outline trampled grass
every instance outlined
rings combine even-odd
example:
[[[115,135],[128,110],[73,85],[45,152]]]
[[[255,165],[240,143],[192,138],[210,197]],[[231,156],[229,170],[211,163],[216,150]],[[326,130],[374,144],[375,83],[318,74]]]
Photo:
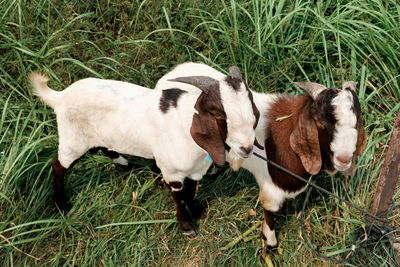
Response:
[[[333,177],[323,174],[318,175],[319,184],[360,206],[369,208],[372,202],[395,118],[400,106],[399,70],[400,62],[400,5],[398,1],[280,1],[132,1],[54,1],[44,0],[22,1],[2,0],[0,5],[0,260],[3,266],[67,265],[208,266],[247,266],[264,265],[259,227],[234,246],[223,250],[231,241],[262,220],[262,210],[258,202],[258,188],[253,178],[245,171],[234,173],[227,171],[215,180],[206,177],[202,182],[197,195],[207,209],[207,217],[199,222],[199,236],[192,239],[182,236],[178,229],[173,202],[169,192],[154,185],[156,177],[150,170],[151,162],[140,159],[132,159],[138,168],[128,172],[119,169],[100,153],[84,157],[67,175],[66,188],[74,207],[66,216],[55,209],[50,164],[56,156],[57,134],[54,112],[32,96],[26,74],[38,69],[50,74],[52,88],[61,90],[76,80],[90,76],[122,80],[153,88],[158,79],[174,66],[185,61],[201,61],[226,72],[232,64],[240,67],[251,89],[262,92],[302,93],[289,85],[293,81],[315,81],[336,87],[346,80],[359,81],[358,95],[362,106],[365,127],[369,137],[367,148],[359,160],[357,173],[347,180],[339,175]],[[314,190],[307,208],[305,226],[308,237],[325,255],[340,258],[348,256],[354,232],[364,225],[364,216],[343,204]],[[304,194],[283,205],[277,224],[280,250],[269,254],[275,266],[328,266],[335,265],[315,256],[301,238],[299,217]],[[395,253],[387,241],[374,241],[347,265],[395,266]],[[389,216],[392,225],[400,228],[400,190],[396,190],[394,198],[396,207]]]

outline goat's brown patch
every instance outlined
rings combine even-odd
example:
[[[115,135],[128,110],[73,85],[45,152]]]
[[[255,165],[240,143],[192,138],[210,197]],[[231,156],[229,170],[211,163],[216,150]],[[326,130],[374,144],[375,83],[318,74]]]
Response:
[[[190,132],[195,142],[209,153],[214,162],[221,165],[225,163],[225,142],[227,134],[226,119],[226,114],[223,107],[220,96],[219,86],[215,84],[208,94],[203,92],[196,101],[195,108],[198,111],[193,116],[192,126],[191,127]]]
[[[162,90],[162,94],[160,99],[159,106],[160,110],[164,113],[166,113],[169,109],[171,105],[175,107],[176,108],[177,107],[177,103],[179,98],[183,93],[188,93],[185,91],[180,89],[174,88],[170,89],[168,89]]]
[[[308,102],[312,101],[310,97],[306,96],[295,97],[289,96],[282,96],[273,104],[267,112],[267,118],[269,125],[265,144],[267,157],[278,164],[305,178],[309,176],[306,170],[305,170],[299,157],[292,149],[290,145],[290,136],[294,129],[297,125],[295,124],[298,120],[301,111]],[[275,184],[286,191],[293,192],[300,190],[306,184],[285,173],[270,164],[268,166],[271,177],[274,183]],[[294,114],[290,117],[281,121],[277,121],[276,119],[287,114]]]

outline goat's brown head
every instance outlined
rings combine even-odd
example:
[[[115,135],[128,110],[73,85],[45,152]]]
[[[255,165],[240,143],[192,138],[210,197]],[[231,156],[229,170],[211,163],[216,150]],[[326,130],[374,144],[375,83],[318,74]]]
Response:
[[[346,176],[352,174],[355,169],[355,159],[362,153],[365,148],[367,140],[363,125],[360,105],[356,93],[356,82],[347,82],[343,83],[342,88],[327,88],[320,84],[308,82],[293,83],[308,92],[312,99],[303,110],[299,117],[298,125],[294,130],[290,137],[290,144],[294,152],[299,155],[303,165],[308,173],[315,174],[319,172],[323,164],[326,171],[331,174],[337,171],[341,171]]]
[[[195,86],[203,91],[198,98],[194,107],[196,111],[194,115],[190,131],[191,135],[196,143],[201,147],[208,152],[214,162],[218,164],[225,164],[225,148],[229,149],[242,158],[246,158],[251,155],[255,141],[255,130],[259,116],[259,112],[254,103],[251,93],[246,86],[238,68],[236,67],[230,67],[230,75],[220,81],[210,77],[204,76],[196,76],[182,77],[171,80],[190,84]]]

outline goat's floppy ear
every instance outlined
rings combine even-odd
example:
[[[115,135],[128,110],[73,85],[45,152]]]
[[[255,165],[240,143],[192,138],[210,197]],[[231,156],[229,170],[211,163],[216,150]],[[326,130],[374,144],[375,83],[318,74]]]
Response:
[[[318,96],[323,90],[327,89],[325,86],[317,83],[311,82],[294,82],[291,84],[293,84],[303,89],[304,89],[315,101]]]
[[[362,120],[362,116],[360,114],[358,129],[358,134],[357,139],[356,150],[354,156],[355,157],[357,157],[362,154],[366,147],[368,139],[363,126]]]
[[[218,81],[210,77],[206,76],[188,76],[186,77],[179,77],[174,79],[170,79],[169,81],[186,83],[197,87],[203,91],[204,93],[208,94],[211,89],[219,85]]]
[[[350,89],[354,91],[356,91],[357,87],[357,84],[359,83],[352,81],[347,81],[342,84],[342,88],[343,90],[346,89]]]
[[[191,135],[196,143],[201,147],[208,152],[214,162],[222,166],[225,162],[225,150],[223,137],[227,138],[226,137],[226,127],[219,127],[217,119],[207,110],[206,106],[208,98],[206,94],[202,93],[199,97],[195,105],[195,109],[198,111],[193,116],[192,125],[190,131]]]
[[[320,171],[322,164],[318,132],[317,126],[307,108],[304,108],[302,113],[300,114],[297,126],[296,126],[290,136],[290,145],[294,152],[299,156],[304,167],[307,172],[311,174],[316,174]]]

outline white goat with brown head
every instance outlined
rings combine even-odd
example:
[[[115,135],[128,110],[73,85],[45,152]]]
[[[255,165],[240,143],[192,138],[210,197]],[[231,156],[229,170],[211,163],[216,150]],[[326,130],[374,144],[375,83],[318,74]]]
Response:
[[[64,191],[64,176],[68,168],[90,149],[99,147],[117,162],[126,166],[127,162],[119,153],[148,158],[154,158],[162,173],[164,181],[170,185],[177,210],[177,218],[184,234],[196,235],[193,218],[201,215],[201,211],[194,198],[197,181],[201,179],[211,164],[209,157],[218,164],[225,164],[225,146],[230,146],[239,157],[250,157],[255,137],[254,126],[256,119],[254,107],[242,80],[240,72],[236,67],[231,67],[231,76],[222,75],[214,78],[204,76],[176,77],[176,81],[194,85],[198,90],[189,92],[174,88],[158,91],[125,82],[89,78],[77,81],[64,90],[59,92],[50,89],[47,85],[48,78],[38,73],[29,74],[35,93],[44,102],[54,109],[56,114],[59,138],[58,158],[53,162],[53,172],[57,204],[61,209],[68,210],[70,205]],[[237,83],[239,89],[231,85],[230,80],[241,80]]]

